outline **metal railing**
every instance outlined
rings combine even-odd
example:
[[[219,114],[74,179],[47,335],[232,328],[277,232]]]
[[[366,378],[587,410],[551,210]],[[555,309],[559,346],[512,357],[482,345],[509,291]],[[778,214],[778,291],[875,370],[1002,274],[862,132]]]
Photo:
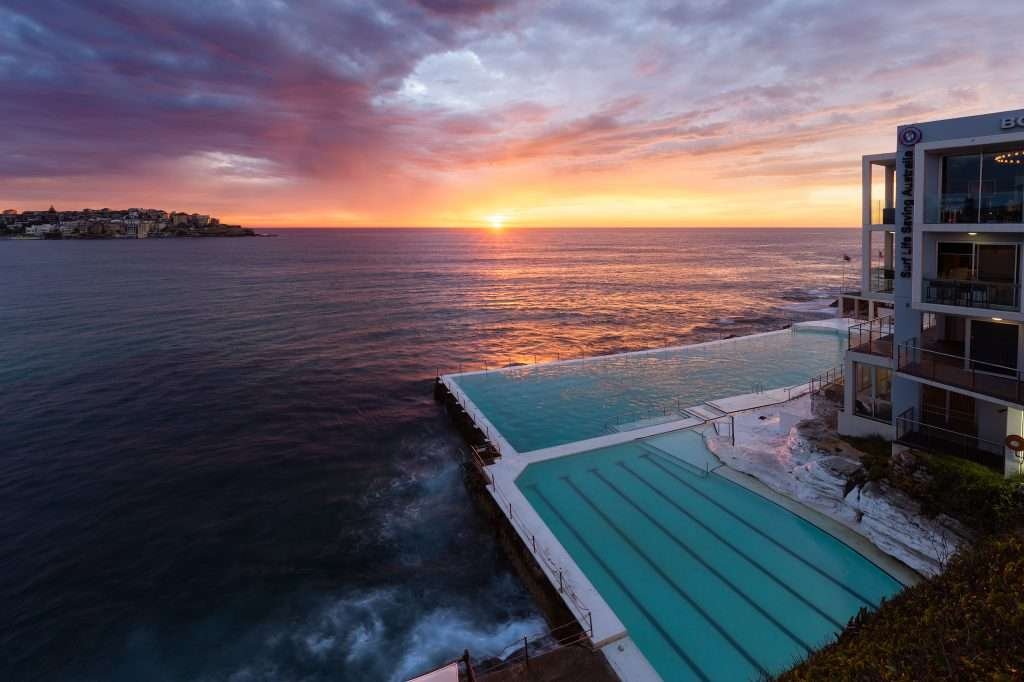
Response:
[[[1004,447],[1002,443],[985,439],[973,434],[959,432],[943,427],[916,421],[914,417],[914,408],[909,408],[896,418],[896,441],[904,445],[943,454],[953,455],[982,465],[1001,473],[1004,471]]]
[[[922,302],[940,305],[1018,311],[1020,307],[1020,283],[1000,282],[989,282],[974,280],[964,280],[929,278],[923,278],[922,283]]]
[[[710,410],[724,411],[704,403],[684,405],[679,397],[631,408],[616,414],[604,424],[605,432],[618,432],[620,426],[652,420],[651,426],[670,421],[686,419],[692,417],[700,419],[705,424],[724,418],[726,414],[706,418],[688,411],[687,408],[700,407]],[[771,403],[765,403],[757,406],[762,407],[783,402],[788,402],[806,394],[809,384],[805,383],[785,387],[769,388],[764,382],[756,382],[751,385],[750,395],[763,395],[773,391],[785,392],[785,398]],[[660,417],[666,418],[660,422],[652,422]],[[840,368],[832,371],[843,372]],[[642,425],[634,428],[642,428]]]
[[[730,439],[730,444],[735,448],[736,442],[736,437],[735,416],[729,413],[728,418],[729,430],[728,435]],[[722,437],[720,425],[725,417],[712,420],[710,420],[717,436]]]
[[[893,354],[893,346],[892,339],[894,331],[894,321],[892,316],[883,316],[853,325],[848,328],[848,349],[855,352],[872,354],[891,358]]]
[[[878,293],[892,293],[894,289],[895,274],[894,269],[874,267],[870,269],[869,285],[870,291]]]
[[[473,670],[474,674],[484,676],[517,665],[529,667],[531,655],[535,658],[550,652],[570,646],[587,643],[593,637],[592,622],[582,627],[575,620],[543,632],[524,636],[509,643],[498,651],[483,655],[476,654],[475,658],[484,662]],[[511,655],[503,655],[512,648]]]
[[[896,368],[900,372],[998,398],[1020,403],[1024,394],[1022,383],[1024,372],[1017,368],[923,348],[917,345],[916,338],[897,346]]]
[[[463,402],[460,392],[456,391],[450,391],[451,396],[461,411],[467,415],[478,432],[483,435],[483,441],[485,445],[491,448],[496,452],[498,456],[501,456],[501,450],[494,444],[489,428],[486,423],[479,423],[474,415],[466,406]]]
[[[616,431],[619,426],[665,417],[677,417],[681,419],[686,419],[689,414],[685,412],[678,397],[669,400],[638,406],[621,411],[605,422],[605,431]]]
[[[557,583],[559,593],[576,608],[577,613],[586,614],[586,619],[591,622],[591,611],[575,592],[565,578],[566,572],[558,563],[553,560],[543,546],[538,544],[537,536],[530,525],[520,516],[508,495],[501,488],[493,476],[488,472],[484,463],[474,450],[470,460],[483,477],[486,486],[491,489],[493,497],[528,547],[542,569],[552,581]]]
[[[841,386],[844,380],[843,367],[836,367],[828,370],[816,376],[810,378],[808,384],[809,388],[809,392],[812,397],[818,395],[831,386]]]

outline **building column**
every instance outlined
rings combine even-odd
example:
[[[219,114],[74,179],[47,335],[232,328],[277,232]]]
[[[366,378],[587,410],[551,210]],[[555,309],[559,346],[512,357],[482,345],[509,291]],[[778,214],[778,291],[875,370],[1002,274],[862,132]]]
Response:
[[[1006,414],[1006,436],[1024,436],[1024,411],[1017,408],[1008,407]],[[1020,468],[1019,460],[1016,452],[1008,448],[1005,448],[1005,460],[1004,464],[1005,468],[1004,472],[1006,476],[1012,476],[1021,473]]]
[[[872,232],[870,227],[864,227],[866,232],[862,233],[862,262],[860,276],[861,274],[861,292],[865,297],[871,291],[870,287],[871,265],[871,254]]]
[[[895,205],[895,167],[884,166],[885,184],[885,191],[884,204],[885,208],[893,208]]]
[[[920,234],[920,226],[913,222],[913,189],[914,169],[908,165],[912,162],[913,148],[900,143],[897,130],[897,162],[894,179],[895,205],[895,264],[896,276],[894,283],[893,310],[895,321],[893,342],[895,346],[920,337],[921,329],[921,313],[912,307],[914,281],[922,276],[918,249],[912,248],[920,241],[915,237]],[[920,421],[920,391],[918,382],[896,375],[893,379],[893,406],[894,420],[910,408],[914,408],[914,418]],[[906,274],[904,258],[910,258],[911,272]],[[894,348],[894,368],[898,370],[897,348]]]

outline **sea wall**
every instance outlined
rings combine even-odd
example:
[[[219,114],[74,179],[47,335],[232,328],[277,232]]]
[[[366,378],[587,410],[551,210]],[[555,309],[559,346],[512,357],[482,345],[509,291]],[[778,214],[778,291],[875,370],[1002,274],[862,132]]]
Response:
[[[562,597],[548,579],[535,558],[489,491],[486,475],[475,461],[471,453],[464,452],[462,462],[464,473],[463,480],[479,512],[492,529],[499,544],[505,551],[517,573],[533,597],[551,628],[560,628],[570,623],[575,623],[577,628],[567,627],[559,630],[559,637],[566,638],[577,636],[583,629],[573,614],[565,605]],[[491,457],[495,454],[487,449],[483,433],[476,427],[471,418],[461,407],[441,381],[436,381],[434,391],[435,399],[444,406],[448,415],[468,445],[476,447]]]

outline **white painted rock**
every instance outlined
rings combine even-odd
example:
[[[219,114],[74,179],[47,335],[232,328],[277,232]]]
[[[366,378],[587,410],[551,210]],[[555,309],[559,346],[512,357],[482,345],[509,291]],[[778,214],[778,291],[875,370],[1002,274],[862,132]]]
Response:
[[[871,482],[853,490],[846,496],[846,503],[861,514],[860,531],[882,549],[903,561],[919,572],[929,575],[938,574],[965,539],[950,527],[952,520],[941,516],[931,520],[921,515],[919,505],[901,491],[881,482]]]

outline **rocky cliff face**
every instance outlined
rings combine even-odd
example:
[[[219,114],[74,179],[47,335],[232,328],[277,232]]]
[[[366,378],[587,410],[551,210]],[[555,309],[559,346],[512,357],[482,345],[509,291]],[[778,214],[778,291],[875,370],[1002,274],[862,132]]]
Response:
[[[901,491],[881,482],[857,483],[863,470],[854,453],[837,445],[830,453],[822,444],[828,439],[816,439],[812,443],[794,424],[794,417],[810,417],[809,404],[802,399],[782,407],[788,414],[780,414],[778,407],[736,416],[737,444],[734,448],[727,438],[709,437],[708,445],[727,465],[757,478],[776,491],[798,500],[840,522],[863,535],[883,551],[900,560],[923,575],[930,576],[941,572],[947,562],[962,544],[969,542],[970,532],[953,519],[942,515],[932,518],[922,515],[919,504]]]

